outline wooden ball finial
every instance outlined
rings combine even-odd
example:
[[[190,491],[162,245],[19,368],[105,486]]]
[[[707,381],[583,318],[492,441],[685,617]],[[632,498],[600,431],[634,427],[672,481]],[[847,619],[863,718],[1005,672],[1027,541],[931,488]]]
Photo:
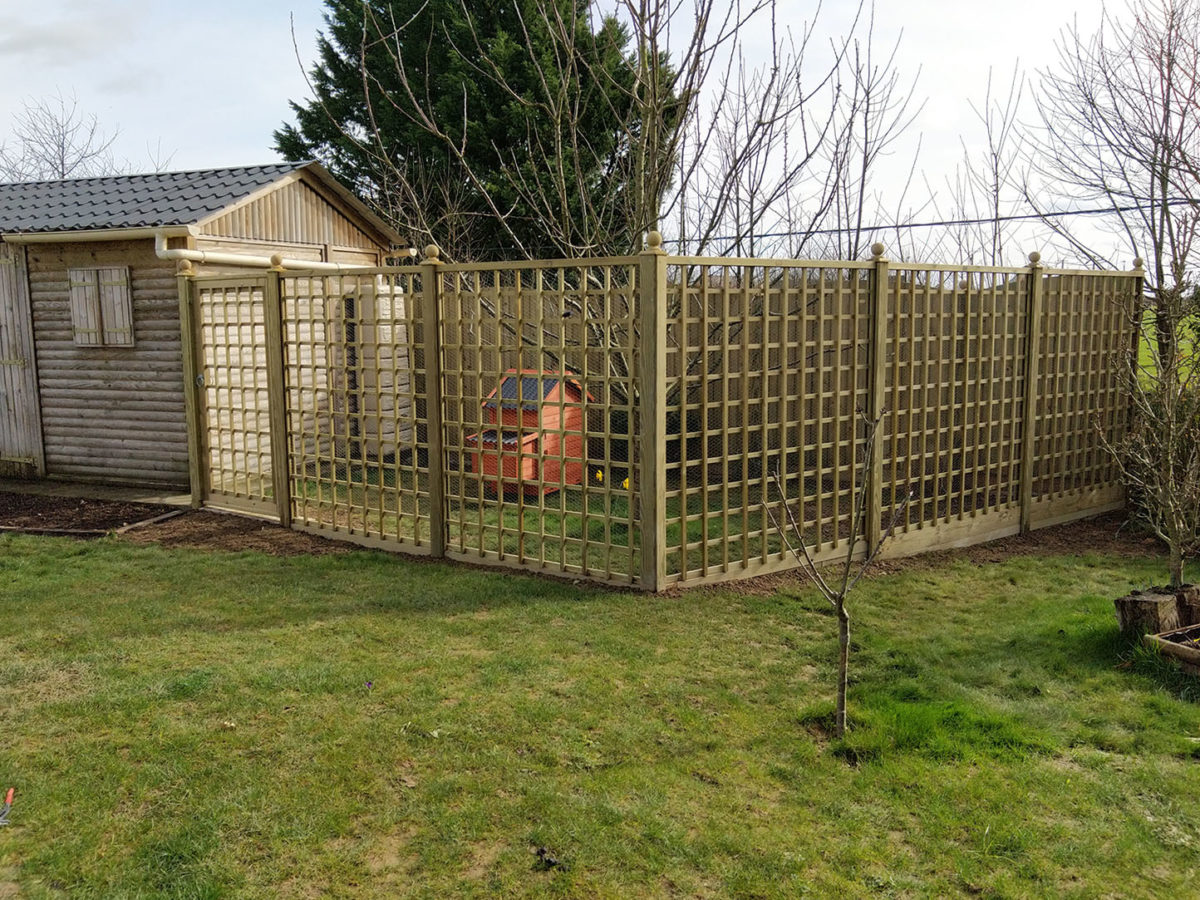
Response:
[[[440,251],[436,244],[431,243],[425,248],[424,255],[428,261],[439,261]]]
[[[871,249],[872,253],[875,258],[880,258],[884,255],[885,247],[882,242],[876,242],[872,244]]]
[[[1032,265],[1036,265],[1040,262],[1041,258],[1041,254],[1037,251],[1033,251],[1028,255],[1029,260]]]
[[[650,230],[647,235],[647,249],[653,251],[662,251],[663,239],[661,233],[656,230]]]
[[[1144,267],[1145,263],[1144,259],[1140,257],[1136,257],[1133,262],[1133,267],[1136,269],[1141,269]]]

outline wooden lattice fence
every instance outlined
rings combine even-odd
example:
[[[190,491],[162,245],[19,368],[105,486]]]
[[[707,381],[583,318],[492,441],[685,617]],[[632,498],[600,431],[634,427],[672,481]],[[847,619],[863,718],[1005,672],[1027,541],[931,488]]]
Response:
[[[195,502],[273,514],[292,527],[390,548],[660,590],[792,568],[767,509],[787,504],[817,557],[844,552],[860,478],[864,416],[883,416],[876,464],[867,473],[868,539],[877,539],[902,497],[907,499],[886,552],[899,555],[984,540],[1118,507],[1124,494],[1099,438],[1123,433],[1127,413],[1113,376],[1119,355],[1130,348],[1142,273],[993,268],[856,262],[680,258],[654,247],[632,257],[465,265],[442,264],[433,253],[422,265],[334,273],[276,272],[240,279],[184,278],[192,440]]]

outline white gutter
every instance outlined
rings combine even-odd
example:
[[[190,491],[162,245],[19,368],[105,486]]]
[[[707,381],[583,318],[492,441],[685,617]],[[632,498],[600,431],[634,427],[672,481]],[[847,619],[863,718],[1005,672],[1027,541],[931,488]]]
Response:
[[[171,236],[165,228],[154,233],[155,241],[155,251],[158,258],[166,260],[185,260],[207,264],[259,268],[276,268],[339,272],[364,269],[362,264],[354,265],[348,264],[286,258],[279,254],[275,254],[269,257],[237,254],[215,251],[167,248],[167,237]]]
[[[81,231],[74,231],[7,233],[0,236],[5,243],[16,244],[27,244],[132,240],[153,238],[186,236],[192,233],[190,226],[172,226],[170,227],[143,227],[104,229]]]
[[[7,233],[0,236],[1,241],[11,244],[29,244],[134,240],[154,238],[157,258],[168,260],[186,260],[217,265],[263,268],[278,268],[338,272],[365,268],[362,264],[347,264],[285,258],[278,254],[267,256],[245,255],[222,252],[167,248],[167,238],[184,237],[195,233],[194,226],[169,226],[104,229],[85,231]]]

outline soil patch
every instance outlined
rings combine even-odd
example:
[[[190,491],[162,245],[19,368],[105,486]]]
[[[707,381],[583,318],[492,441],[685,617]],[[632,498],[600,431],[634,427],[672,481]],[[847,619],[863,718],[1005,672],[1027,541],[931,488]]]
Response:
[[[1123,513],[1117,512],[1041,529],[966,547],[934,551],[915,556],[877,560],[869,571],[867,577],[937,569],[957,560],[964,560],[974,565],[1001,563],[1013,557],[1098,554],[1115,557],[1140,557],[1165,553],[1165,547],[1157,538],[1137,530]],[[788,572],[762,576],[737,582],[737,588],[740,592],[758,595],[772,594],[795,582],[796,574]],[[729,590],[729,585],[719,585],[707,590]]]
[[[283,528],[276,523],[254,518],[203,510],[191,510],[182,515],[129,532],[121,536],[122,540],[143,544],[152,543],[174,548],[234,551],[252,550],[275,556],[322,555],[351,552],[362,548],[356,545]]]
[[[1037,530],[963,548],[927,553],[919,556],[880,561],[872,570],[887,573],[939,567],[949,559],[964,559],[974,564],[1002,562],[1014,556],[1079,555],[1094,553],[1110,556],[1129,557],[1146,556],[1164,552],[1165,548],[1156,537],[1139,531],[1123,513],[1111,513],[1100,516]]]
[[[1132,529],[1123,514],[1115,513],[963,548],[929,553],[920,556],[879,561],[872,567],[872,574],[888,574],[937,568],[959,558],[979,565],[1004,561],[1015,556],[1100,554],[1125,557],[1143,556],[1163,552],[1159,540]],[[142,544],[155,543],[169,547],[234,551],[252,550],[276,556],[321,555],[359,550],[358,545],[287,529],[265,520],[223,513],[190,510],[183,514],[127,532],[119,539]],[[0,526],[43,528],[112,530],[174,510],[170,506],[0,492]],[[738,582],[737,590],[749,593],[771,593],[795,578],[786,573]],[[728,585],[713,589],[728,590]]]
[[[132,503],[70,497],[48,496],[8,492],[0,492],[0,526],[34,530],[72,530],[106,532],[172,512],[174,507],[156,504]]]

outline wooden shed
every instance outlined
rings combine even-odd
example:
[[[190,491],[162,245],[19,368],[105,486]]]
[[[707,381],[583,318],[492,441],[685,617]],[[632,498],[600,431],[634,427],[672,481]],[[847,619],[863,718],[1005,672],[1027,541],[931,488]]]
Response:
[[[315,162],[0,185],[0,477],[51,477],[181,487],[189,484],[188,439],[185,415],[177,260],[190,259],[201,273],[237,272],[269,266],[272,255],[286,258],[290,265],[381,265],[400,237]]]

